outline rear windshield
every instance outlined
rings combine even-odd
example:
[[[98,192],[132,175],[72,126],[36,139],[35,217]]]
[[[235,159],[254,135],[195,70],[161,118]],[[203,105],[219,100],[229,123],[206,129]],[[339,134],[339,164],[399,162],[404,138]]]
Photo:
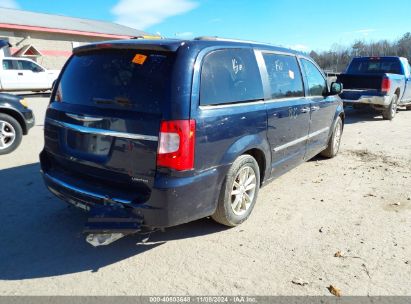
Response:
[[[81,53],[73,56],[65,69],[59,84],[59,90],[57,95],[61,102],[75,104],[118,109],[127,109],[150,113],[159,113],[161,109],[161,104],[168,95],[170,85],[171,69],[174,58],[173,53],[133,50],[101,50],[94,52]]]
[[[397,74],[402,74],[401,66],[399,60],[394,58],[363,58],[359,59],[354,59],[348,68],[347,73],[352,74],[382,74],[386,73]]]

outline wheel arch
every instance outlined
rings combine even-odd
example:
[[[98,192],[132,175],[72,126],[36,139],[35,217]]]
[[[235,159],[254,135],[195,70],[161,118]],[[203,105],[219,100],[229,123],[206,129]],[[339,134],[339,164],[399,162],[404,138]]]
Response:
[[[267,139],[260,135],[248,135],[239,139],[232,144],[226,152],[223,158],[222,163],[227,163],[232,164],[238,157],[242,155],[247,154],[255,158],[259,166],[260,170],[260,183],[262,184],[265,180],[269,178],[270,173],[271,155],[270,146]]]
[[[398,99],[400,99],[401,93],[401,89],[399,87],[395,90],[394,94],[397,95]]]
[[[260,185],[262,185],[266,174],[267,165],[267,161],[265,157],[264,153],[261,149],[255,148],[245,151],[243,155],[246,154],[251,156],[256,160],[260,170]]]

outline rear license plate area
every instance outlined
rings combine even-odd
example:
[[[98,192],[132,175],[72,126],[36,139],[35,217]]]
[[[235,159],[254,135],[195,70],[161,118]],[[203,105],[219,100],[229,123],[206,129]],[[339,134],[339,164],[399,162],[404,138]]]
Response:
[[[72,150],[82,153],[85,153],[100,156],[104,156],[109,154],[112,141],[112,137],[93,134],[83,133],[78,132],[70,130],[67,130],[67,147]]]

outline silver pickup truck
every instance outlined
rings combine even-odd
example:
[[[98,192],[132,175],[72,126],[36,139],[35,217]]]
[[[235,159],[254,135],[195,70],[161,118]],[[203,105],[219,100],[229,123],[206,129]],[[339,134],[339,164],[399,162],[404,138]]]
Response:
[[[344,89],[343,93],[340,95],[345,105],[351,105],[355,108],[360,108],[366,105],[370,106],[377,110],[381,111],[384,119],[388,120],[392,120],[395,116],[398,106],[404,106],[411,111],[411,68],[407,59],[400,57],[359,57],[352,60],[345,73],[339,75],[337,81],[343,83]]]

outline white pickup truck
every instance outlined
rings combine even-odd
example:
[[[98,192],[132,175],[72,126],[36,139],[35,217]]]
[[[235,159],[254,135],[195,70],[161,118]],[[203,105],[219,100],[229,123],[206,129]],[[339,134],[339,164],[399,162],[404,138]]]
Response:
[[[48,70],[32,60],[24,58],[12,57],[4,57],[0,58],[1,62],[0,69],[0,91],[45,91],[51,89],[60,72],[59,70]]]

